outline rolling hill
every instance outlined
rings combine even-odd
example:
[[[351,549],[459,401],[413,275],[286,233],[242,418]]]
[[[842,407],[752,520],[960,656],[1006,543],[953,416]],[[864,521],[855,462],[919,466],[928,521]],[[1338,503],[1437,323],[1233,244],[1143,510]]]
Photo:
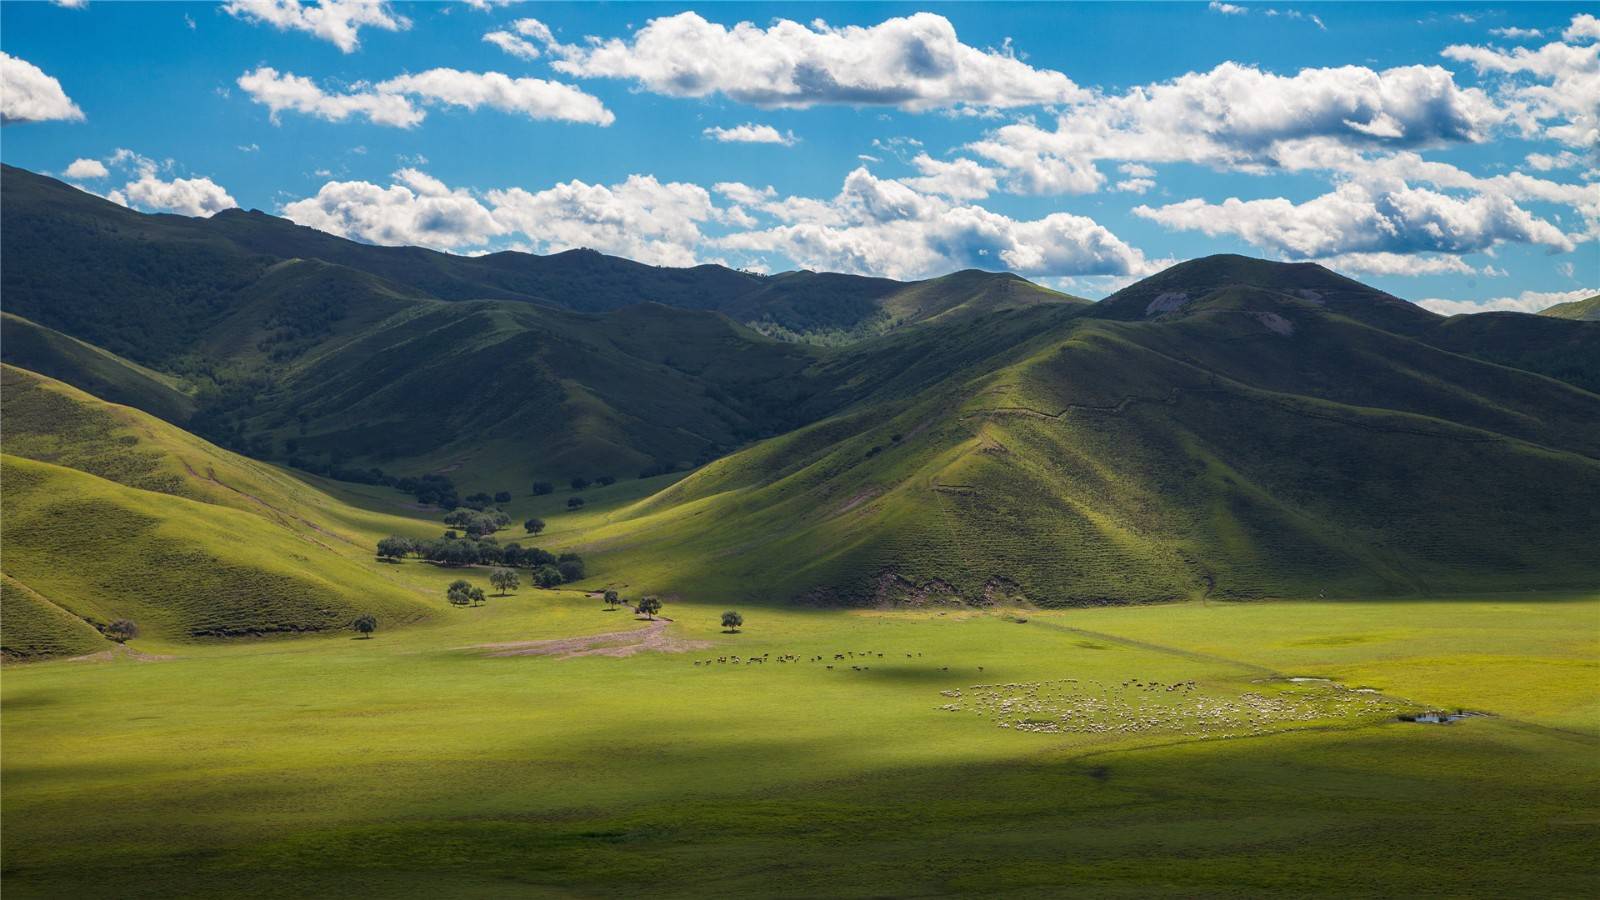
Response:
[[[1032,307],[1087,308],[1087,303],[1008,275],[971,271],[913,283],[804,271],[764,277],[713,266],[666,270],[583,250],[543,257],[512,252],[471,259],[414,248],[375,247],[337,238],[258,212],[230,211],[205,219],[137,213],[42,176],[6,166],[0,174],[3,197],[4,288],[9,318],[6,360],[179,422],[219,444],[260,457],[415,474],[446,469],[470,488],[506,489],[540,478],[558,479],[687,467],[831,413],[859,391],[818,369],[841,355],[816,345],[848,346],[897,331]],[[151,377],[188,396],[156,389]]]
[[[436,602],[383,576],[371,563],[372,534],[392,529],[420,532],[419,523],[351,508],[277,469],[227,452],[140,411],[103,402],[60,382],[7,365],[3,368],[4,472],[5,653],[19,658],[85,650],[95,626],[130,617],[149,633],[179,639],[340,629],[361,612],[373,612],[396,624],[418,622],[429,616]]]
[[[1554,305],[1539,312],[1538,315],[1564,319],[1594,322],[1600,320],[1600,295],[1587,298]]]
[[[1284,283],[1271,284],[1273,263],[1247,265],[1248,283],[1197,279],[1188,303],[1145,317],[1150,302],[1176,290],[1182,270],[1118,293],[1093,313],[1046,322],[977,365],[900,399],[878,401],[716,461],[621,514],[588,538],[592,552],[627,559],[678,590],[781,597],[826,604],[1026,600],[1047,605],[1147,602],[1187,597],[1388,596],[1587,586],[1600,581],[1600,522],[1600,396],[1554,379],[1445,350],[1428,343],[1440,323],[1431,314],[1398,312],[1386,294],[1363,295],[1327,270],[1284,267]],[[1202,272],[1240,268],[1228,259],[1198,262]]]

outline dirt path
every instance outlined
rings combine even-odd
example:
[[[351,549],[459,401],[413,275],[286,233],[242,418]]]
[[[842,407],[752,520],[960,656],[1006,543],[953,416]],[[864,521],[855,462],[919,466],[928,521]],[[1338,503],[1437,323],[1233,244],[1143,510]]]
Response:
[[[642,652],[684,652],[712,647],[711,642],[680,639],[668,636],[666,629],[671,620],[657,619],[640,628],[578,637],[530,641],[504,642],[475,645],[466,649],[488,650],[491,657],[528,656],[554,656],[562,659],[585,656],[627,657]]]
[[[147,654],[124,645],[118,645],[110,649],[94,653],[71,657],[66,661],[75,662],[111,662],[120,657],[125,657],[140,662],[156,662],[172,660],[178,658],[171,655]]]

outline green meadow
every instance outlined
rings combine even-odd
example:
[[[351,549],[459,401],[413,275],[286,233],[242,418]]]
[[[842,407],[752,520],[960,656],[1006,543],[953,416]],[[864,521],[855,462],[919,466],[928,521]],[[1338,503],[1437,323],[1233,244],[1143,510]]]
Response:
[[[1559,596],[1425,602],[1192,603],[1062,611],[816,611],[747,607],[741,633],[723,633],[715,605],[669,602],[668,652],[571,655],[578,650],[628,648],[627,636],[521,656],[485,646],[653,628],[578,591],[524,590],[402,630],[227,643],[138,639],[107,659],[8,665],[3,676],[5,879],[8,896],[337,895],[704,895],[871,896],[958,892],[1021,896],[1081,888],[1097,894],[1199,896],[1265,892],[1342,895],[1403,892],[1418,884],[1452,895],[1593,895],[1600,742],[1600,596]],[[1109,729],[1051,733],[1008,727],[1028,716],[940,708],[975,697],[980,684],[1021,696],[1031,684],[1072,680],[1067,693],[1113,710],[1076,721]],[[1237,709],[1241,697],[1265,698],[1268,712],[1211,730],[1171,715],[1129,728],[1118,707]],[[1444,725],[1405,723],[1397,715],[1456,708],[1485,714]],[[430,582],[429,566],[412,560],[397,567]],[[1175,702],[1166,686],[1194,684]]]

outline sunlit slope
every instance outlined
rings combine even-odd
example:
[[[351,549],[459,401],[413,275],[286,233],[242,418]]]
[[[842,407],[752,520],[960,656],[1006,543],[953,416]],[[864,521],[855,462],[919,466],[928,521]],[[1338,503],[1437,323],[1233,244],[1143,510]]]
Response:
[[[1600,398],[1560,382],[1452,354],[1315,307],[1285,304],[1264,319],[1261,308],[1220,308],[1151,323],[1068,320],[983,374],[964,374],[906,401],[876,404],[733,454],[618,516],[592,539],[593,552],[640,560],[649,577],[674,588],[746,597],[856,603],[955,594],[970,600],[1022,594],[1039,603],[1141,602],[1208,594],[1219,597],[1408,595],[1592,585],[1600,581],[1600,522]]]
[[[112,644],[85,620],[63,609],[11,577],[0,573],[0,657],[9,660],[30,660],[90,653],[112,648]]]
[[[1540,311],[1539,315],[1551,317],[1587,321],[1600,321],[1600,294],[1584,299],[1557,304]]]
[[[0,351],[5,362],[63,381],[109,401],[137,407],[169,421],[182,423],[194,413],[195,400],[181,390],[175,379],[146,368],[107,351],[9,313],[0,313]]]
[[[8,366],[3,370],[5,445],[3,542],[5,574],[74,617],[102,623],[130,617],[148,634],[172,639],[341,628],[360,612],[373,612],[395,626],[427,616],[431,603],[387,576],[370,561],[375,534],[424,532],[420,522],[351,508],[273,467],[232,454],[139,411],[103,402],[51,379]],[[6,623],[8,648],[15,634],[20,646],[40,646],[51,620],[39,617]]]

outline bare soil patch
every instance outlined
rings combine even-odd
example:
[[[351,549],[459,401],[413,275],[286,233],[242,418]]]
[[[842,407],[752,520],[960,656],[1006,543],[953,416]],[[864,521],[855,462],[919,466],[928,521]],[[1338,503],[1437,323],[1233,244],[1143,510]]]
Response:
[[[490,650],[488,655],[494,657],[527,656],[554,656],[558,658],[570,658],[586,656],[628,657],[644,651],[674,653],[705,649],[713,645],[709,642],[670,637],[666,630],[670,620],[657,619],[640,628],[579,637],[531,641],[505,642],[476,645],[470,649]]]

